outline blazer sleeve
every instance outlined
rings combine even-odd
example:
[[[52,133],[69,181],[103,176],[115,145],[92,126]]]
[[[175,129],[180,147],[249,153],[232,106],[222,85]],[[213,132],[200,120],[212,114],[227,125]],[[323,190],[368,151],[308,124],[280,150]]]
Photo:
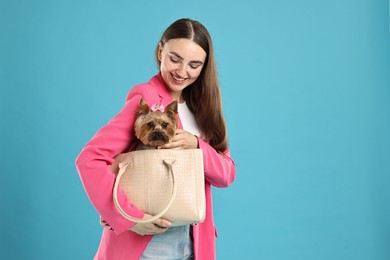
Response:
[[[128,149],[130,143],[134,141],[134,123],[136,115],[136,110],[140,101],[141,95],[137,93],[129,96],[122,110],[105,125],[95,135],[84,147],[76,160],[76,167],[88,197],[100,215],[112,228],[114,232],[118,234],[127,230],[137,223],[135,223],[127,220],[119,213],[114,205],[112,193],[116,175],[109,169],[117,155]],[[118,194],[118,199],[121,206],[128,214],[137,218],[142,218],[144,213],[135,206],[130,203],[123,191],[119,189]]]
[[[211,185],[222,188],[227,187],[235,180],[236,174],[236,168],[235,164],[233,160],[230,156],[230,152],[229,148],[223,155],[219,153],[205,141],[198,137],[199,148],[202,149],[203,157],[204,164],[205,178]]]

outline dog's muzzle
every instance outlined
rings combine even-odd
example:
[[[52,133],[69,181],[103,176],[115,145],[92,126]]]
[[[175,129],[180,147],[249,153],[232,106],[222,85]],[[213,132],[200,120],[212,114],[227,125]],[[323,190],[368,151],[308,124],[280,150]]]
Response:
[[[164,133],[160,132],[153,132],[151,135],[151,139],[154,140],[166,140],[167,138],[167,137]]]

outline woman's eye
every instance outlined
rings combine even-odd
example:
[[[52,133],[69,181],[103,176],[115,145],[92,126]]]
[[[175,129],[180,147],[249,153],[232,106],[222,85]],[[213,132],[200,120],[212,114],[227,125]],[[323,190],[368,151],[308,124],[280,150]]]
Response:
[[[154,126],[155,125],[151,122],[147,123],[147,125],[149,128],[153,128]]]
[[[180,61],[173,58],[170,58],[171,62],[176,63],[177,63],[179,62]]]

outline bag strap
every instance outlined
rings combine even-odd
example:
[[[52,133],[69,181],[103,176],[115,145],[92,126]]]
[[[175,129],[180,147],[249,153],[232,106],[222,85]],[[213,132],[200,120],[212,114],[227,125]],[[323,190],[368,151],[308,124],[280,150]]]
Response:
[[[119,164],[120,169],[114,185],[113,196],[113,200],[116,207],[122,216],[131,221],[138,223],[149,223],[160,218],[161,217],[168,211],[172,204],[176,196],[177,192],[177,184],[175,181],[175,175],[173,169],[173,165],[175,161],[175,159],[163,159],[163,163],[167,166],[168,169],[168,173],[171,175],[172,179],[173,187],[171,197],[166,207],[160,212],[150,218],[144,219],[135,218],[129,215],[123,210],[118,201],[117,194],[117,192],[120,180],[126,169],[128,165],[132,163],[132,162],[123,163]]]

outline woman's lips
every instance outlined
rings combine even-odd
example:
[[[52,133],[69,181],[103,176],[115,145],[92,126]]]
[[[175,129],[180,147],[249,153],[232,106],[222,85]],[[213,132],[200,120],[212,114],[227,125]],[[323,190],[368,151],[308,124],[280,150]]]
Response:
[[[172,73],[172,77],[175,83],[179,84],[183,84],[185,82],[186,78],[182,78],[174,75]]]

